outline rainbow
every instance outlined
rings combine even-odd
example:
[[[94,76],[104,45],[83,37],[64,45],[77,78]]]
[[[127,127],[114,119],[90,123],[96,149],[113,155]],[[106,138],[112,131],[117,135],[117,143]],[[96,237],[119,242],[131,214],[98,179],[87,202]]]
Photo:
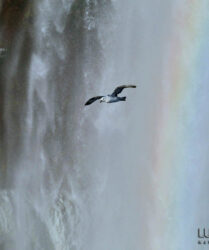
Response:
[[[205,197],[207,194],[202,188],[206,186],[206,174],[209,182],[209,174],[206,170],[209,166],[209,161],[207,156],[209,152],[209,107],[209,12],[209,1],[205,0],[185,0],[177,2],[173,9],[172,18],[172,27],[167,48],[165,49],[164,60],[163,78],[162,82],[161,111],[158,118],[158,130],[155,148],[155,155],[153,163],[155,176],[154,201],[154,209],[153,218],[157,218],[157,222],[152,225],[155,236],[152,249],[172,249],[174,250],[197,249],[197,228],[205,225],[209,228],[207,211],[209,207],[209,198]],[[200,198],[205,199],[202,203]]]

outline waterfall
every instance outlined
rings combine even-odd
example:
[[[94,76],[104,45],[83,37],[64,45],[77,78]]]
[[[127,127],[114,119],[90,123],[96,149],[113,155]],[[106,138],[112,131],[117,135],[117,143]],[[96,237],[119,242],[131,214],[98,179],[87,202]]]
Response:
[[[2,78],[6,82],[3,86],[5,95],[4,127],[5,139],[2,161],[6,169],[6,190],[2,192],[1,221],[1,248],[14,249],[92,249],[86,246],[89,237],[93,237],[91,230],[91,215],[93,203],[101,184],[97,179],[97,160],[88,160],[88,156],[95,150],[92,144],[97,142],[97,135],[89,135],[94,132],[99,133],[92,120],[87,121],[88,111],[84,110],[84,103],[89,89],[100,91],[96,87],[96,83],[101,81],[102,43],[99,36],[99,25],[105,29],[105,23],[109,14],[104,13],[111,9],[111,4],[106,1],[99,2],[95,1],[32,1],[30,8],[30,19],[25,29],[21,27],[15,41],[12,45],[7,60],[3,66],[7,73]],[[100,16],[99,12],[103,13],[104,17]],[[94,112],[98,115],[98,110]]]
[[[200,227],[207,216],[207,198],[201,206],[204,216],[196,211],[200,192],[208,184],[205,176],[207,161],[206,157],[207,142],[203,135],[206,131],[208,113],[206,109],[207,99],[203,93],[207,93],[207,75],[204,71],[205,67],[201,60],[209,51],[201,52],[201,46],[205,48],[206,18],[201,21],[197,18],[206,17],[208,13],[201,14],[206,7],[185,1],[149,0],[34,0],[29,2],[17,0],[13,3],[6,1],[0,3],[0,102],[0,250],[87,250],[196,249],[196,228],[187,226],[199,222]],[[128,101],[114,104],[95,103],[89,106],[84,106],[85,101],[94,96],[112,93],[115,87],[124,84],[136,84],[138,88],[124,90]],[[198,138],[202,138],[201,150],[197,145]],[[195,180],[192,189],[192,197],[190,192],[191,180]],[[198,79],[203,75],[206,77],[200,83]],[[202,185],[200,176],[204,176]],[[196,167],[199,163],[199,174]],[[204,118],[200,117],[201,111]]]

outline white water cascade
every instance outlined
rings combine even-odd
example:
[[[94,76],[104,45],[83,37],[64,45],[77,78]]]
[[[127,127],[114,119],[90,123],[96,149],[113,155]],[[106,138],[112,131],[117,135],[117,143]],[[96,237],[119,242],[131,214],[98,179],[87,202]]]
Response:
[[[5,67],[4,86],[4,159],[2,164],[6,172],[6,182],[0,193],[0,249],[9,250],[128,250],[150,249],[147,233],[150,229],[151,185],[152,174],[151,170],[153,146],[158,98],[160,94],[159,86],[155,83],[160,81],[163,61],[158,60],[166,43],[171,11],[171,1],[131,0],[100,0],[33,0],[31,6],[32,18],[29,31],[23,27],[19,31]],[[122,84],[137,84],[137,89],[126,89],[127,102],[112,104],[95,103],[88,107],[84,106],[85,101],[92,96],[111,93],[115,87]]]

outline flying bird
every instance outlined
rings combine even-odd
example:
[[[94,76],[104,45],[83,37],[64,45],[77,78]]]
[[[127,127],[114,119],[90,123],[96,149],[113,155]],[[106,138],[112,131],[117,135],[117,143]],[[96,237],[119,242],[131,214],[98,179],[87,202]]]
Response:
[[[98,96],[90,98],[85,104],[85,105],[89,105],[96,101],[96,100],[100,100],[100,103],[104,102],[108,103],[112,103],[122,101],[126,101],[126,97],[119,97],[118,94],[120,94],[123,90],[125,88],[136,88],[136,86],[134,85],[123,85],[119,86],[115,89],[111,95],[102,96]]]

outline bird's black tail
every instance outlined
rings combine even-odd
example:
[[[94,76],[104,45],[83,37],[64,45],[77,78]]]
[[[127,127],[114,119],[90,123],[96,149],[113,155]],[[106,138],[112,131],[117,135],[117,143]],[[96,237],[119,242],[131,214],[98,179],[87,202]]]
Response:
[[[121,102],[122,101],[126,101],[126,97],[120,97]]]

